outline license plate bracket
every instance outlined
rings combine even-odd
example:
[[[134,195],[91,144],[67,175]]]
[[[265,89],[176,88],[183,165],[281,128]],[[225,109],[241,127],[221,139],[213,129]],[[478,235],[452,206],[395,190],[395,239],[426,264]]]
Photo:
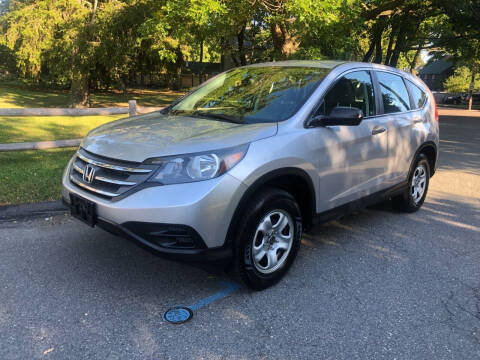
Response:
[[[90,226],[94,227],[97,221],[96,204],[88,200],[78,196],[74,194],[70,194],[70,205],[71,215],[76,218],[84,222]]]

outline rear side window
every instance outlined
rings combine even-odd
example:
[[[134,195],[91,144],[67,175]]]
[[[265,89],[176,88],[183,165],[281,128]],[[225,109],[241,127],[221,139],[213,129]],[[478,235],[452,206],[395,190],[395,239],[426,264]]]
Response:
[[[325,96],[322,104],[318,110],[316,115],[329,115],[333,108],[338,107],[349,107],[361,109],[365,117],[376,115],[375,102],[375,97],[370,73],[366,71],[357,71],[346,74],[336,82],[336,83],[328,92]]]
[[[408,93],[403,80],[400,76],[393,74],[380,71],[376,73],[380,86],[384,110],[384,113],[393,113],[402,112],[410,110],[410,101]]]
[[[408,80],[406,80],[407,86],[413,101],[413,109],[417,109],[422,108],[426,100],[426,94],[417,86]]]

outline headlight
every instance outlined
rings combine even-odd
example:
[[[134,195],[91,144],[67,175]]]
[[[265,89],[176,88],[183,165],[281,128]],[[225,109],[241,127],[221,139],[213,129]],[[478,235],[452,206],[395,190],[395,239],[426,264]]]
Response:
[[[152,165],[159,165],[159,168],[149,181],[158,182],[164,184],[172,184],[193,182],[211,179],[222,175],[235,166],[245,155],[248,149],[248,144],[233,148],[194,154],[146,159],[145,163]]]

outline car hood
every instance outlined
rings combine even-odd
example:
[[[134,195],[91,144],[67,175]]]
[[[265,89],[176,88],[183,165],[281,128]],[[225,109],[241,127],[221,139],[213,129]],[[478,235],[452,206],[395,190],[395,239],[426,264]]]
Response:
[[[105,124],[91,131],[82,142],[81,147],[92,153],[114,159],[141,162],[147,158],[192,153],[227,148],[251,142],[275,135],[277,131],[277,123],[239,124],[214,120],[181,116],[174,116],[164,115],[156,112],[148,114],[124,119]]]

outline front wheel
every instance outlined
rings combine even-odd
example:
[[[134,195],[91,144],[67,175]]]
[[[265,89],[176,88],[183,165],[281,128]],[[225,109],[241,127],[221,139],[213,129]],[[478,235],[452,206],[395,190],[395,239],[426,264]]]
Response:
[[[243,219],[239,227],[234,249],[233,270],[235,276],[249,287],[256,290],[262,290],[278,282],[288,270],[296,256],[301,241],[302,231],[302,220],[300,208],[292,195],[280,189],[268,188],[260,192],[251,202],[243,214]]]
[[[392,203],[395,209],[405,212],[409,212],[409,213],[417,211],[423,204],[427,194],[430,176],[430,169],[428,161],[424,154],[419,154],[414,163],[409,179],[409,188],[402,194],[393,198],[392,199]]]

